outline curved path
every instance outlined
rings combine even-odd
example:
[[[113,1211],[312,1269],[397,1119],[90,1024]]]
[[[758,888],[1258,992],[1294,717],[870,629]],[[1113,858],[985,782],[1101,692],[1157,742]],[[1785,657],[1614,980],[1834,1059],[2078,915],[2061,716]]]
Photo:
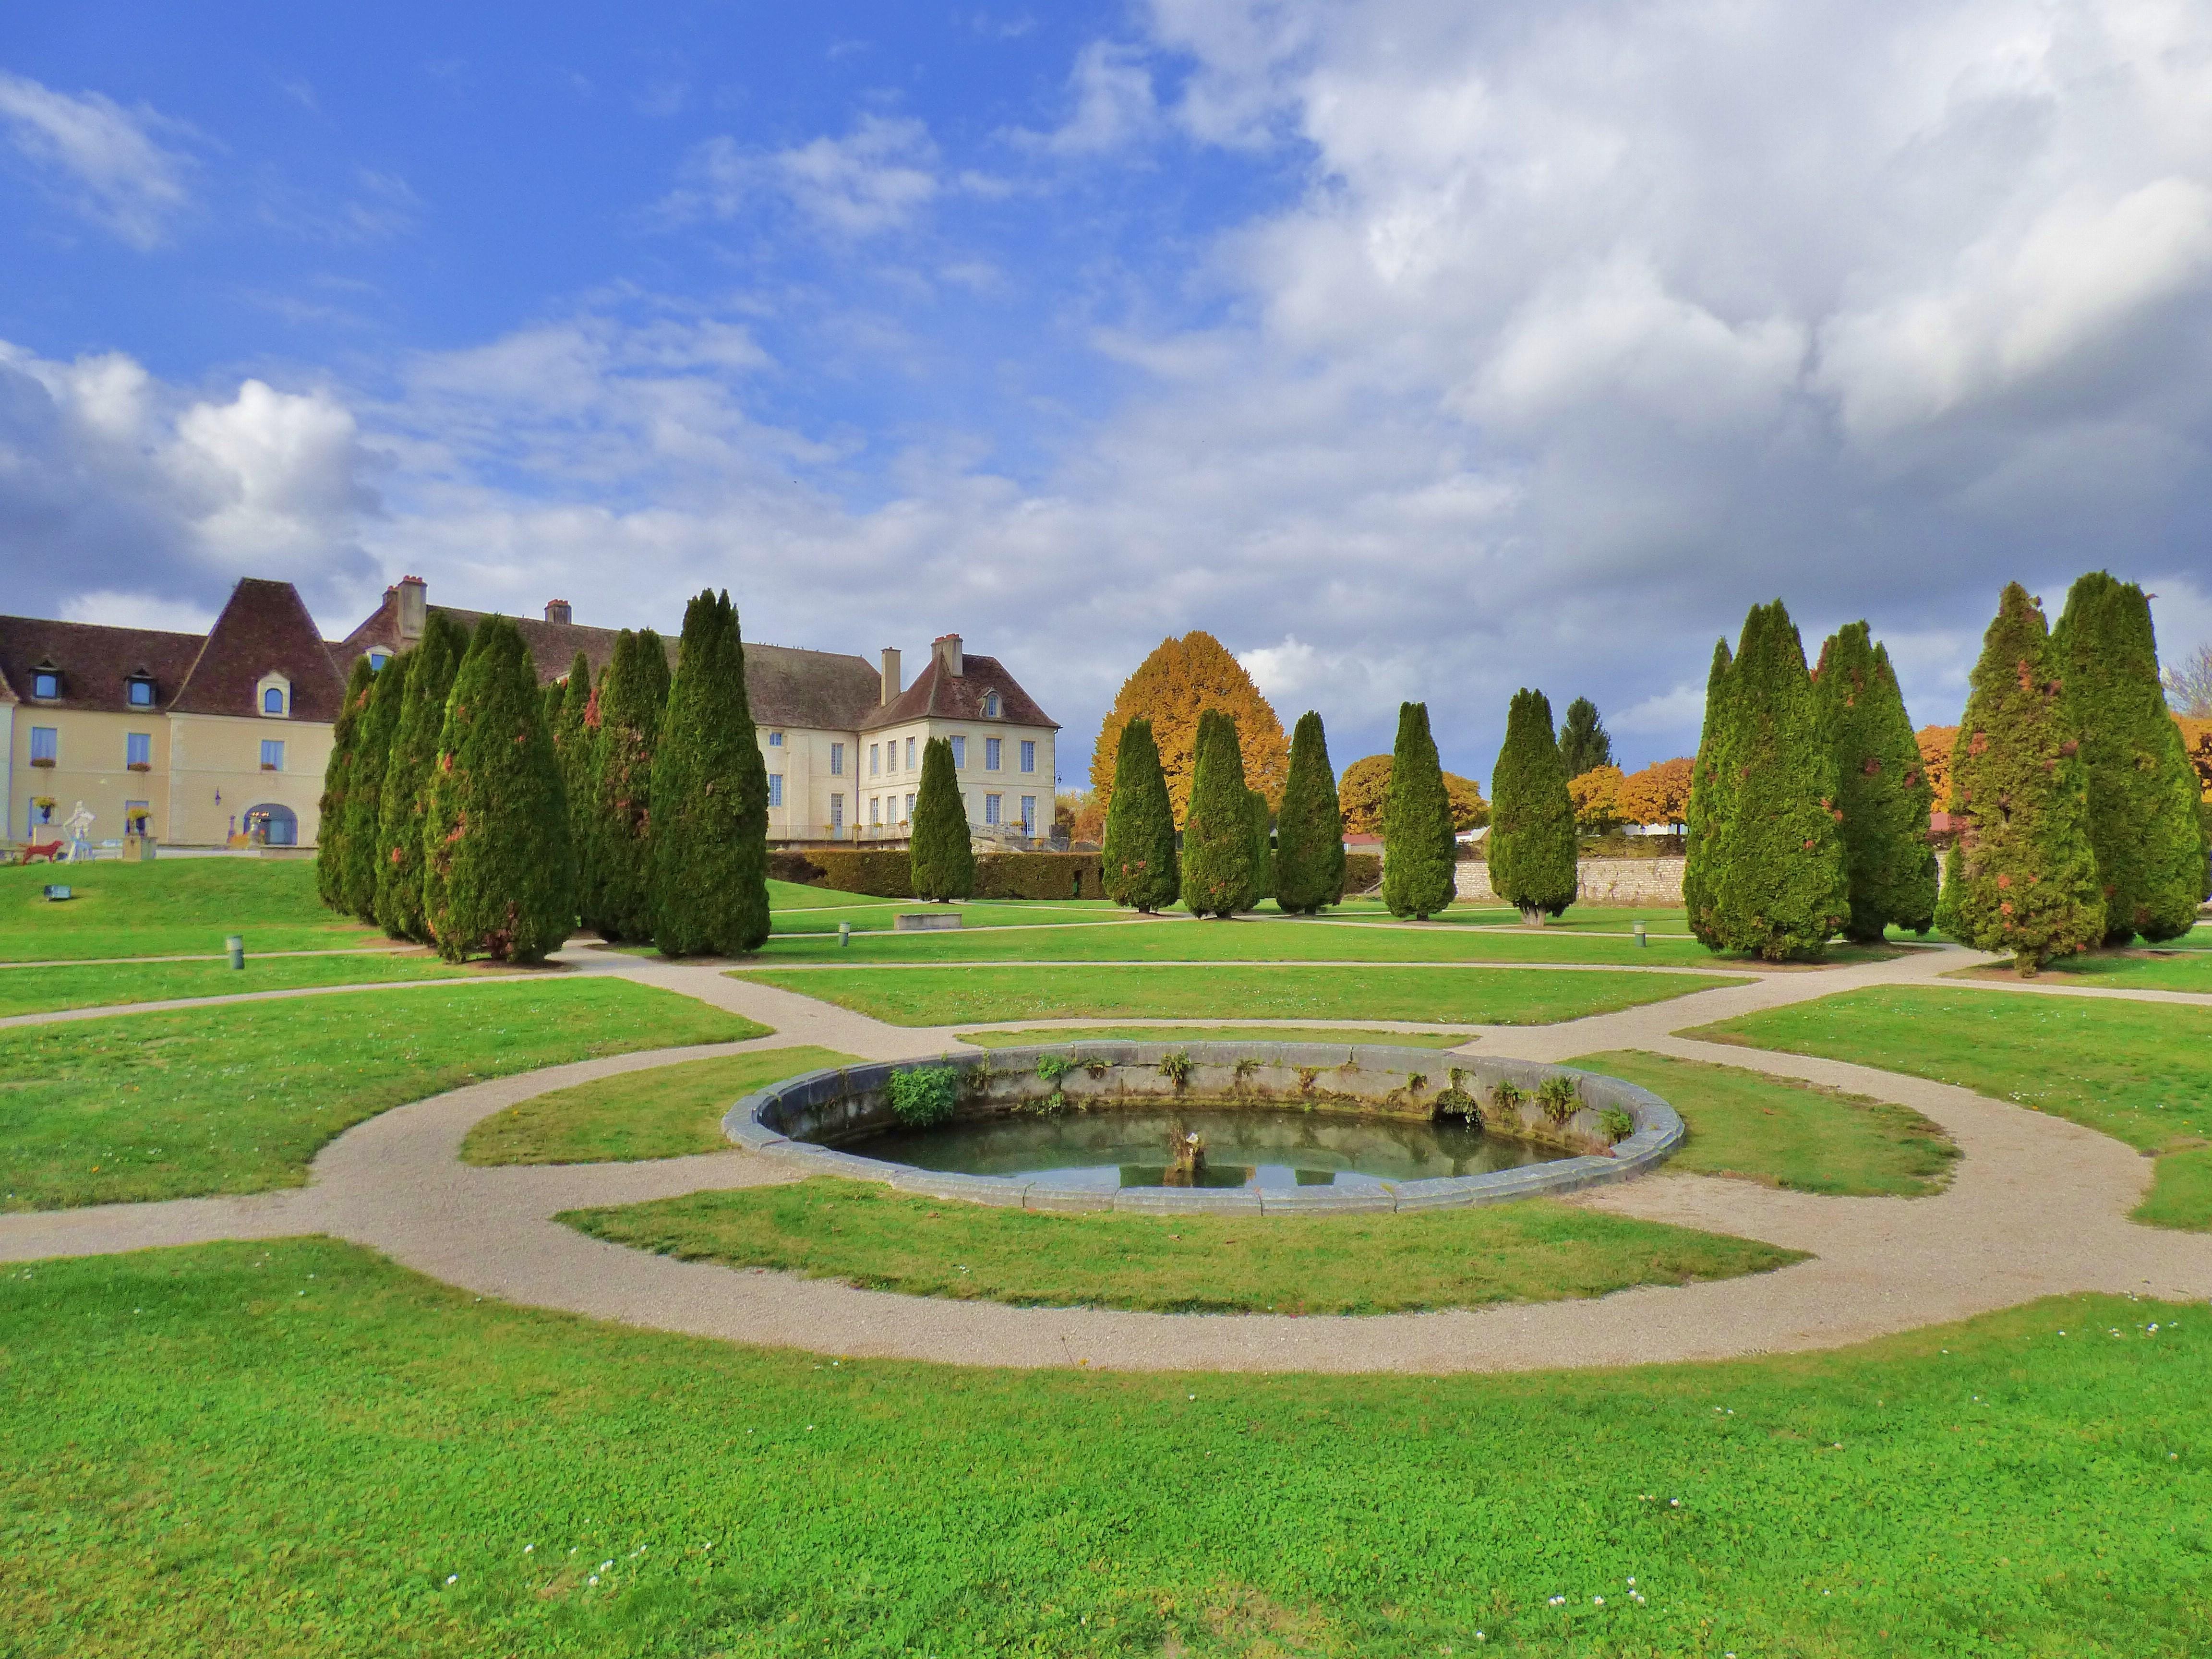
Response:
[[[1479,1028],[1472,1040],[1484,1053],[1553,1060],[1604,1048],[1636,1048],[1825,1084],[1913,1107],[1945,1127],[1964,1153],[1945,1192],[1920,1200],[1823,1198],[1704,1176],[1662,1174],[1575,1200],[1608,1212],[1706,1228],[1812,1252],[1812,1259],[1767,1274],[1685,1286],[1642,1287],[1595,1299],[1419,1315],[1302,1318],[1042,1309],[904,1297],[777,1273],[678,1261],[591,1239],[550,1219],[559,1210],[789,1180],[783,1170],[738,1151],[648,1163],[483,1169],[458,1162],[459,1142],[480,1118],[534,1096],[594,1079],[720,1054],[811,1043],[877,1059],[931,1054],[961,1046],[953,1028],[898,1028],[787,991],[726,977],[719,967],[670,964],[588,950],[562,953],[581,972],[614,974],[698,998],[776,1027],[771,1038],[592,1060],[474,1085],[387,1111],[338,1137],[315,1159],[309,1186],[276,1193],[0,1217],[0,1260],[88,1254],[229,1238],[330,1233],[479,1294],[673,1332],[824,1352],[967,1364],[1140,1369],[1452,1372],[1691,1360],[1833,1346],[2066,1291],[2108,1291],[2176,1297],[2212,1297],[2212,1236],[2142,1228],[2124,1219],[2149,1184],[2151,1161],[2105,1135],[1953,1087],[1835,1061],[1698,1042],[1669,1035],[1685,1028],[1863,986],[1924,981],[1972,957],[1948,948],[1843,969],[1764,975],[1670,1001],[1548,1026]],[[2212,1006],[2212,998],[2107,993]]]

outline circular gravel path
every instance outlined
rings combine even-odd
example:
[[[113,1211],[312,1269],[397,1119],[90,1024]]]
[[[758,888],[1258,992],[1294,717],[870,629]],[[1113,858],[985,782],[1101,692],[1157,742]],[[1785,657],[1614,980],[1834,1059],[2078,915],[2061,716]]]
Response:
[[[726,977],[720,966],[670,964],[586,949],[562,955],[582,973],[616,975],[691,996],[775,1027],[775,1035],[745,1043],[669,1049],[572,1064],[466,1087],[387,1111],[347,1131],[317,1157],[307,1187],[275,1193],[0,1217],[0,1260],[95,1254],[223,1239],[321,1233],[344,1238],[478,1294],[676,1333],[830,1352],[975,1364],[1180,1370],[1460,1372],[1694,1360],[1833,1346],[2063,1292],[2104,1290],[2179,1298],[2212,1297],[2212,1236],[2144,1228],[2125,1219],[2149,1185],[2152,1162],[2112,1138],[1958,1088],[1852,1065],[1675,1038],[1672,1031],[1864,986],[1921,982],[1978,957],[1948,947],[1849,969],[1765,974],[1663,1003],[1547,1026],[1477,1028],[1468,1042],[1486,1054],[1553,1061],[1596,1050],[1633,1048],[1816,1082],[1912,1107],[1944,1127],[1963,1152],[1943,1193],[1917,1200],[1818,1197],[1721,1179],[1664,1173],[1572,1200],[1607,1212],[1710,1229],[1813,1253],[1812,1259],[1772,1273],[1688,1286],[1645,1286],[1595,1299],[1417,1315],[1304,1318],[1024,1308],[892,1295],[777,1273],[678,1261],[588,1238],[550,1219],[557,1211],[789,1180],[779,1167],[739,1152],[635,1164],[472,1169],[458,1162],[459,1143],[478,1119],[535,1096],[595,1079],[719,1054],[811,1044],[883,1060],[959,1048],[955,1028],[897,1028],[785,990]],[[2104,992],[2136,1000],[2212,1005],[2212,996]],[[1948,980],[2000,995],[2030,988]],[[1108,1022],[1017,1021],[1022,1029]]]

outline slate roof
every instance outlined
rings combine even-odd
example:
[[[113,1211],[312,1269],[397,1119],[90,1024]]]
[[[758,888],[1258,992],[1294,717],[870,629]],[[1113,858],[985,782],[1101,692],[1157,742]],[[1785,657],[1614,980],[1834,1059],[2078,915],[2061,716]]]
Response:
[[[1000,723],[1059,729],[996,658],[963,653],[963,673],[957,677],[943,672],[942,659],[933,651],[928,665],[916,680],[888,706],[877,706],[857,721],[857,730],[868,731],[927,718],[983,721],[984,698],[991,690],[1000,693],[1001,712],[996,718]]]
[[[272,671],[284,675],[291,686],[290,720],[334,723],[343,698],[343,684],[319,631],[292,583],[250,578],[239,580],[168,707],[178,713],[260,717],[257,693],[259,680]]]
[[[142,670],[154,677],[156,709],[167,707],[178,692],[204,641],[196,635],[15,617],[0,617],[0,702],[21,702],[31,707],[133,712],[127,696],[127,677]],[[63,696],[58,700],[33,701],[32,670],[47,664],[61,671]]]

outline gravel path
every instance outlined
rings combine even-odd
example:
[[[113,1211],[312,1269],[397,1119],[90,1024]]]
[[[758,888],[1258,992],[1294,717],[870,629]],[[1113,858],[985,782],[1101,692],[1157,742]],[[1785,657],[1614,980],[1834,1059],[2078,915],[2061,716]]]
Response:
[[[1819,1197],[1708,1177],[1663,1173],[1574,1200],[1596,1209],[1709,1229],[1811,1252],[1813,1259],[1771,1273],[1695,1285],[1642,1287],[1595,1299],[1421,1315],[1303,1318],[1036,1309],[902,1297],[777,1273],[678,1261],[587,1238],[550,1219],[557,1211],[787,1180],[782,1169],[738,1152],[648,1163],[477,1169],[458,1162],[459,1142],[480,1118],[540,1094],[599,1078],[715,1054],[808,1044],[885,1060],[960,1048],[954,1028],[897,1028],[793,993],[726,975],[723,964],[672,964],[583,949],[562,955],[579,972],[616,975],[686,994],[777,1028],[755,1042],[662,1050],[559,1066],[464,1088],[385,1112],[336,1139],[315,1160],[309,1186],[280,1193],[0,1217],[0,1260],[95,1254],[229,1238],[330,1233],[480,1294],[676,1333],[830,1352],[980,1364],[1171,1370],[1458,1372],[1692,1360],[1834,1346],[2062,1292],[2095,1290],[2179,1297],[2212,1297],[2212,1236],[2142,1228],[2124,1218],[2148,1187],[2152,1164],[2112,1138],[1957,1088],[1851,1065],[1675,1038],[1672,1031],[1866,985],[1924,982],[1972,957],[1949,949],[1820,973],[1771,973],[1661,1003],[1549,1026],[1481,1028],[1463,1048],[1549,1061],[1600,1049],[1634,1048],[1817,1082],[1912,1107],[1944,1127],[1964,1153],[1942,1194],[1918,1200]],[[2212,1003],[2212,998],[2107,992],[2147,1000]]]

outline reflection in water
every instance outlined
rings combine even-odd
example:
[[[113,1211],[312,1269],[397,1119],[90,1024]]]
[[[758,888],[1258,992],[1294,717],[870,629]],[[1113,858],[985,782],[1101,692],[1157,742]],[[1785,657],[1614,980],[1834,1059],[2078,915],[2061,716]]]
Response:
[[[1066,1184],[1108,1188],[1162,1186],[1169,1182],[1168,1146],[1178,1129],[1201,1136],[1205,1158],[1194,1173],[1174,1182],[1212,1188],[1376,1185],[1379,1182],[1471,1175],[1559,1159],[1573,1154],[1470,1129],[1459,1121],[1427,1121],[1195,1104],[1174,1110],[1107,1109],[1050,1117],[999,1117],[921,1131],[897,1130],[842,1146],[845,1152],[933,1170],[1021,1177],[1050,1176]]]

